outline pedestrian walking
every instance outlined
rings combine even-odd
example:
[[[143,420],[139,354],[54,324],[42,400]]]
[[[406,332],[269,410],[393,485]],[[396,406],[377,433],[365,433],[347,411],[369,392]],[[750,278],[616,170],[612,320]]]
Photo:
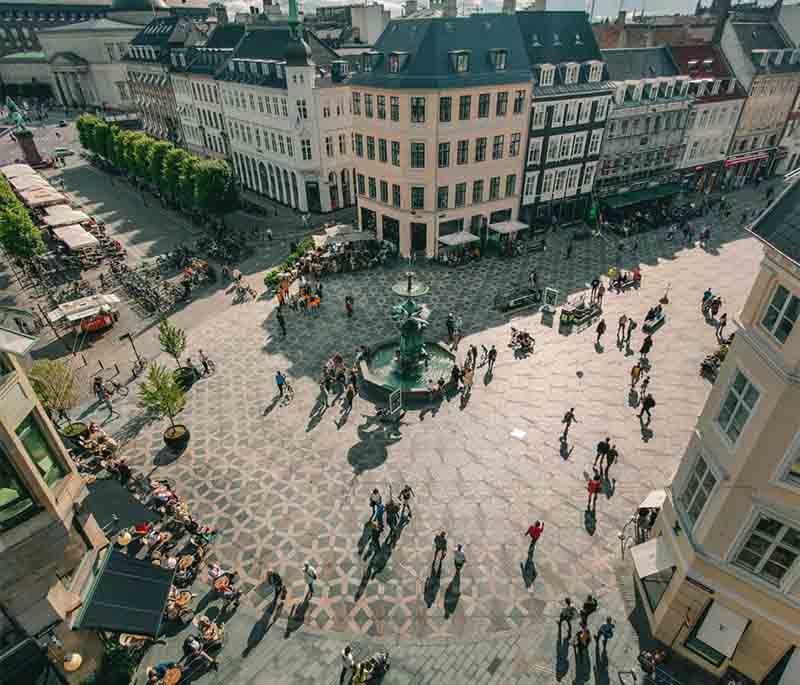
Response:
[[[544,523],[537,519],[527,530],[523,535],[529,536],[531,539],[529,547],[529,553],[531,555],[544,530]]]
[[[356,395],[356,391],[354,385],[350,382],[347,386],[345,393],[345,401],[343,404],[342,413],[342,417],[350,416],[348,415],[352,410],[354,399]]]
[[[383,528],[382,524],[379,522],[374,520],[369,522],[370,542],[370,546],[373,553],[377,553],[381,546],[380,536]],[[366,555],[367,557],[369,554],[369,550]],[[382,503],[379,507],[383,507]]]
[[[632,318],[628,318],[628,325],[627,332],[625,340],[627,346],[630,346],[631,338],[633,330],[637,327],[637,323]]]
[[[589,594],[584,602],[580,611],[580,620],[583,627],[587,626],[589,617],[597,610],[599,602],[592,594]]]
[[[303,568],[304,578],[308,586],[307,596],[314,594],[314,583],[317,579],[317,573],[315,568],[308,562],[305,562]]]
[[[600,281],[596,276],[590,283],[591,287],[590,304],[594,303],[596,298],[598,289],[600,285]]]
[[[597,290],[596,299],[596,304],[601,307],[603,302],[604,295],[606,290],[604,285],[601,282]]]
[[[571,637],[572,631],[572,622],[577,615],[577,611],[572,604],[570,597],[566,597],[564,600],[564,607],[561,609],[558,620],[558,630],[560,635],[562,624],[566,623],[568,629],[566,638],[568,641]]]
[[[452,342],[454,336],[455,330],[455,320],[454,316],[452,312],[450,312],[447,317],[446,322],[446,326],[448,333],[448,341]]]
[[[460,341],[463,335],[463,321],[460,316],[455,320],[454,329],[452,349],[457,349]]]
[[[562,439],[566,440],[569,430],[573,422],[577,424],[577,420],[575,416],[575,408],[573,407],[567,412],[566,412],[561,422],[565,425],[562,435]]]
[[[653,345],[652,334],[647,334],[642,343],[640,350],[640,355],[642,359],[647,360],[647,356],[651,350]]]
[[[283,337],[285,338],[287,333],[286,332],[286,325],[284,317],[280,306],[276,314],[276,319],[281,329]]]
[[[565,259],[567,260],[571,258],[573,249],[573,243],[572,239],[570,239],[567,246],[565,255]]]
[[[469,349],[469,354],[471,358],[470,366],[474,369],[476,368],[478,351],[476,345],[471,345]]]
[[[267,228],[266,233],[267,238],[269,242],[272,242],[273,238],[273,234],[271,228]]]
[[[593,475],[587,483],[588,500],[587,501],[587,512],[593,513],[595,510],[597,497],[602,487],[599,471],[594,470]]]
[[[597,326],[596,330],[597,336],[596,342],[596,346],[600,347],[600,341],[602,336],[606,330],[606,324],[604,319],[601,319]]]
[[[642,368],[639,362],[636,362],[632,368],[630,372],[631,378],[631,390],[633,390],[636,386],[639,381],[642,372]]]
[[[382,529],[384,525],[383,519],[386,508],[383,502],[381,500],[376,506],[374,510],[374,520]]]
[[[319,384],[319,389],[320,391],[317,400],[318,404],[321,409],[327,409],[329,406],[329,399],[328,390],[325,379],[322,379]]]
[[[650,383],[650,376],[646,375],[642,382],[640,393],[640,397],[644,397],[647,393],[648,388]]]
[[[573,644],[575,651],[576,661],[587,654],[591,640],[591,634],[588,629],[584,626],[578,632],[575,637]]]
[[[376,487],[370,495],[369,500],[371,511],[370,520],[374,519],[376,509],[378,505],[382,503],[382,499],[379,491]]]
[[[603,460],[604,460],[610,448],[610,437],[606,437],[605,440],[600,441],[597,446],[595,460],[594,458],[593,468],[597,468],[599,460],[601,470],[602,468]]]
[[[600,639],[602,638],[602,649],[605,654],[607,647],[607,643],[609,639],[613,638],[615,625],[614,620],[610,616],[606,618],[606,622],[601,625],[598,630],[595,638],[599,647]]]
[[[274,593],[274,600],[277,601],[286,597],[286,591],[283,582],[283,580],[280,574],[271,569],[267,572],[267,583],[273,587]]]
[[[410,501],[415,495],[413,490],[410,485],[406,484],[400,491],[399,496],[402,503],[401,514],[401,518],[407,514],[408,519],[412,518],[412,513],[410,505]]]
[[[467,366],[463,372],[463,376],[462,380],[463,386],[462,397],[470,397],[474,379],[474,371],[471,366]]]
[[[491,373],[493,370],[497,357],[497,351],[495,345],[493,345],[489,351],[487,356],[488,360],[488,371]]]
[[[618,342],[621,342],[624,338],[626,330],[627,320],[627,316],[623,313],[618,320],[618,327],[616,337]]]
[[[616,461],[618,457],[618,451],[615,444],[611,445],[606,455],[606,463],[604,475],[604,478],[607,482],[609,479],[609,472],[610,468]]]
[[[342,662],[342,670],[340,676],[340,685],[348,685],[351,683],[355,664],[351,646],[350,645],[346,645],[341,654]]]
[[[537,290],[538,282],[537,284],[538,279],[536,270],[534,268],[529,275],[529,286],[531,290]]]
[[[316,295],[320,302],[323,300],[323,284],[320,280],[316,287]]]
[[[461,544],[458,544],[454,552],[453,556],[456,575],[460,574],[461,570],[466,562],[466,558]]]
[[[286,376],[278,369],[275,376],[275,381],[280,397],[284,396],[286,381]]]
[[[647,423],[649,424],[652,418],[651,414],[651,410],[656,406],[656,403],[652,395],[653,394],[647,394],[644,398],[642,402],[642,409],[638,416],[641,421],[645,412],[647,415]]]
[[[353,297],[349,295],[345,297],[345,303],[346,313],[348,318],[352,318],[354,310],[354,302]]]
[[[716,338],[721,342],[723,338],[723,332],[725,327],[727,323],[727,313],[723,313],[720,317],[717,323]]]
[[[435,553],[433,562],[434,566],[438,558],[440,565],[446,555],[447,547],[446,531],[442,531],[435,536],[434,541]]]
[[[203,369],[203,375],[209,375],[211,372],[211,368],[213,365],[213,363],[203,351],[203,350],[199,348],[198,353]]]

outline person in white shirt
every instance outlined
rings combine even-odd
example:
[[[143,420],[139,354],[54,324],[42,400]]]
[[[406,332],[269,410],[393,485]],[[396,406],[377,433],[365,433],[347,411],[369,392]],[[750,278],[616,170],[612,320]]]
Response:
[[[462,549],[462,545],[458,544],[454,552],[454,556],[453,556],[455,568],[457,573],[460,573],[461,569],[465,563],[466,559],[465,555]]]
[[[352,675],[354,667],[354,658],[352,654],[352,649],[350,645],[346,645],[341,654],[342,662],[342,670],[340,676],[340,685],[347,683],[349,684],[352,680]]]
[[[305,579],[308,585],[308,595],[314,595],[314,582],[317,578],[317,574],[315,569],[310,563],[306,562],[304,565],[303,570]]]

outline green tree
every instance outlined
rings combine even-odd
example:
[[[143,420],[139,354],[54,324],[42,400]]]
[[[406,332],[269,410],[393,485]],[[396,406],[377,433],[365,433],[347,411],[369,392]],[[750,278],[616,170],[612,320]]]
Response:
[[[167,417],[172,428],[175,428],[174,418],[185,407],[186,401],[185,392],[169,370],[163,365],[154,363],[149,367],[146,379],[141,383],[139,391],[139,406],[155,414],[161,418]]]
[[[221,214],[234,210],[236,203],[236,191],[232,172],[230,166],[222,160],[209,160],[200,162],[197,166],[195,176],[195,201],[200,208],[215,214]]]
[[[193,155],[189,155],[182,161],[179,179],[179,196],[182,203],[190,207],[195,205],[195,192],[196,174],[198,166],[200,162],[199,158]]]
[[[52,414],[70,421],[69,411],[78,404],[80,397],[76,377],[69,363],[62,360],[41,359],[34,362],[27,375],[40,401]]]
[[[172,324],[168,319],[163,319],[159,325],[159,343],[162,350],[174,358],[179,368],[181,365],[181,357],[186,347],[186,335],[185,331]]]
[[[164,160],[168,153],[173,149],[173,145],[165,141],[157,141],[150,147],[150,154],[148,162],[148,172],[147,176],[151,183],[160,186],[163,180],[164,166]]]
[[[173,147],[166,155],[164,159],[163,176],[163,180],[166,190],[174,199],[178,199],[180,191],[180,179],[184,161],[190,155],[184,150]]]
[[[31,219],[27,210],[20,204],[9,204],[0,209],[0,244],[6,252],[16,258],[29,259],[36,255],[41,254],[45,251],[45,246],[40,232]]]
[[[83,148],[89,151],[94,151],[94,130],[98,121],[96,117],[84,114],[80,116],[76,122],[76,127],[78,131],[80,144],[81,144]]]
[[[132,163],[132,169],[137,177],[142,178],[146,178],[149,172],[149,159],[153,143],[153,139],[141,133],[136,133],[132,142],[132,149],[130,155]]]
[[[120,168],[122,167],[122,154],[121,137],[122,131],[116,126],[110,127],[108,136],[106,142],[105,154],[104,155],[115,167]]]
[[[107,159],[108,159],[108,140],[111,134],[111,127],[105,121],[98,121],[94,129],[93,139],[94,141],[94,151],[99,155]]]

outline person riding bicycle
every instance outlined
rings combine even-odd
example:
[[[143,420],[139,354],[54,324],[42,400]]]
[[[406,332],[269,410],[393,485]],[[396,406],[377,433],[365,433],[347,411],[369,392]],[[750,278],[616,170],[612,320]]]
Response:
[[[203,367],[203,371],[204,375],[208,375],[211,371],[214,365],[208,356],[204,353],[202,349],[198,349],[198,354],[201,363]]]

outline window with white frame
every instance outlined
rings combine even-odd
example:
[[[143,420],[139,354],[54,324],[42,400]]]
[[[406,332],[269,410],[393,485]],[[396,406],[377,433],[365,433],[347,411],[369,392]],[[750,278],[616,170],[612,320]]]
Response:
[[[553,108],[553,117],[551,123],[551,127],[561,127],[563,124],[565,109],[565,103],[561,102],[562,103],[556,103]]]
[[[730,440],[735,443],[743,430],[759,397],[760,393],[744,375],[741,371],[737,369],[717,418],[717,423]]]
[[[590,162],[584,165],[584,171],[582,183],[582,191],[587,193],[591,191],[598,162]]]
[[[579,65],[575,64],[567,64],[565,71],[565,83],[567,84],[578,83]]]
[[[610,98],[602,98],[597,101],[597,106],[594,119],[597,122],[603,121],[606,119],[608,108]]]
[[[572,142],[574,136],[570,135],[566,135],[561,137],[561,141],[559,155],[559,159],[567,159],[571,156]]]
[[[793,526],[775,517],[764,514],[759,514],[752,528],[747,534],[741,546],[734,557],[734,563],[772,584],[780,586],[785,577],[795,565],[800,554],[800,526]]]
[[[599,154],[602,139],[603,131],[602,129],[596,129],[592,131],[587,152],[587,155]]]
[[[778,285],[769,304],[762,320],[762,326],[780,342],[784,343],[791,333],[800,311],[800,299],[792,294],[782,285]]]
[[[543,87],[549,86],[553,85],[554,79],[555,67],[551,65],[542,65],[540,69],[540,80],[539,85]]]
[[[534,130],[543,128],[545,124],[546,113],[547,109],[546,105],[536,105],[533,112],[532,127]]]
[[[528,172],[525,176],[525,180],[523,190],[523,204],[532,204],[535,200],[539,172]]]
[[[567,126],[574,125],[577,121],[578,113],[579,101],[571,101],[566,104],[565,113],[565,117],[564,124]]]
[[[596,82],[601,80],[602,75],[603,63],[601,62],[592,62],[589,67],[588,80],[591,82]]]
[[[554,193],[558,193],[562,196],[564,190],[566,175],[566,169],[561,169],[556,170],[554,185]]]
[[[542,138],[535,138],[530,140],[527,161],[527,165],[537,164],[541,162]]]
[[[579,158],[583,156],[584,150],[586,146],[586,139],[587,133],[586,132],[575,134],[572,144],[572,158]]]
[[[566,189],[573,192],[577,185],[580,171],[580,166],[572,166],[568,168],[567,174]]]
[[[548,194],[552,192],[554,170],[549,170],[544,173],[542,183],[541,194],[544,195]]]
[[[589,122],[591,114],[592,100],[582,100],[580,103],[580,109],[578,121],[579,124],[584,124]]]
[[[693,468],[682,488],[678,499],[683,512],[694,527],[700,516],[717,483],[717,478],[703,457],[698,455]]]
[[[547,162],[557,161],[560,159],[559,155],[560,143],[562,136],[551,136],[548,143],[547,158]]]

